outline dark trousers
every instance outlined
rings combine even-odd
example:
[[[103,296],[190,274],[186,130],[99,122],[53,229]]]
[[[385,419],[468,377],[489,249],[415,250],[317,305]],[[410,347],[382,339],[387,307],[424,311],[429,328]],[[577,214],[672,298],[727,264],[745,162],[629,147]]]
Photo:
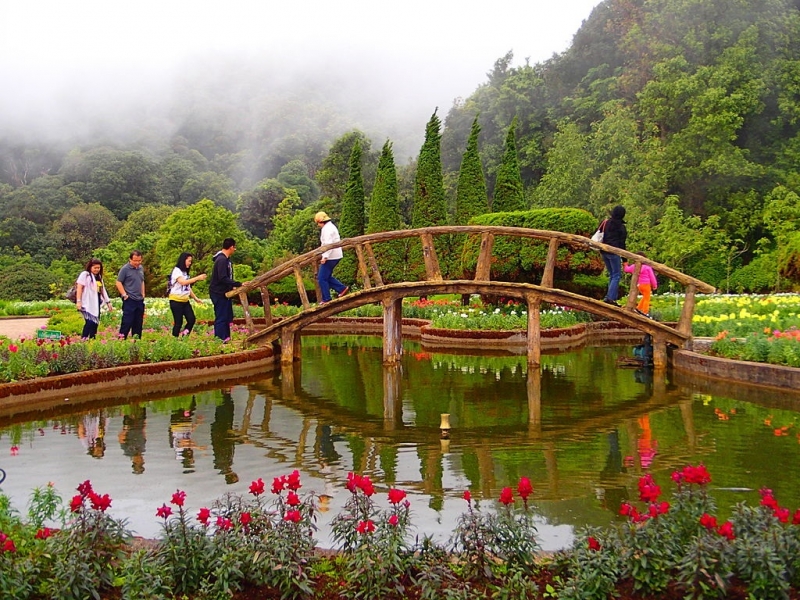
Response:
[[[99,323],[95,323],[87,319],[83,328],[81,338],[88,339],[95,338],[99,327]]]
[[[230,325],[234,320],[232,299],[222,295],[211,293],[210,296],[214,309],[215,314],[214,329],[215,336],[222,340],[226,340],[230,338]]]
[[[333,271],[340,261],[340,259],[329,259],[324,263],[320,264],[317,278],[321,291],[321,302],[327,302],[331,300],[330,291],[332,287],[339,294],[348,287],[332,275]]]
[[[196,321],[195,315],[192,307],[190,301],[182,302],[170,300],[170,307],[173,317],[174,323],[172,333],[173,337],[178,337],[184,329],[182,325],[184,318],[186,322],[185,330],[187,335],[191,332]]]
[[[144,300],[134,300],[130,298],[123,300],[122,309],[122,319],[119,334],[125,338],[130,334],[141,338],[143,325],[144,311],[145,307]]]

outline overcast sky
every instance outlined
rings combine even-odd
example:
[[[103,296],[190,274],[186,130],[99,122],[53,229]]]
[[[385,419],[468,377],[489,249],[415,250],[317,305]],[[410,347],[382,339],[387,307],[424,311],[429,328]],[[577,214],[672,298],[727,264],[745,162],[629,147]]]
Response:
[[[287,78],[322,69],[345,79],[358,73],[364,82],[374,81],[380,92],[427,116],[437,105],[445,114],[456,97],[466,97],[484,82],[495,61],[511,49],[518,65],[528,57],[533,64],[564,50],[599,0],[497,0],[472,2],[444,0],[409,0],[394,2],[359,0],[190,0],[1,0],[0,5],[0,78],[2,82],[0,127],[35,117],[42,121],[69,120],[70,112],[96,103],[115,104],[134,98],[140,103],[184,70],[231,60],[269,65]]]

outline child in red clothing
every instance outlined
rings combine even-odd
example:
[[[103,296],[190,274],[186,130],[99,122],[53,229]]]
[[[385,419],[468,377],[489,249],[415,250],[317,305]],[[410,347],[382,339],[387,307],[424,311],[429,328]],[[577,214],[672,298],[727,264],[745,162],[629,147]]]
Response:
[[[644,315],[649,315],[651,292],[657,288],[657,280],[653,269],[648,265],[642,264],[637,286],[641,297],[637,305],[637,310]],[[633,273],[635,265],[627,263],[625,263],[623,268],[626,273]],[[638,255],[645,257],[643,252],[637,252]]]

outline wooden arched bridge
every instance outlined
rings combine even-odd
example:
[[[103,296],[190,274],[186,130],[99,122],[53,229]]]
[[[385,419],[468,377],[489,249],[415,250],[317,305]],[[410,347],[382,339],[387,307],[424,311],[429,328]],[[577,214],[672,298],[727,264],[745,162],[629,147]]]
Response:
[[[280,343],[282,364],[289,364],[300,357],[300,331],[310,324],[362,305],[380,303],[383,307],[383,359],[385,364],[397,363],[402,353],[402,301],[404,297],[439,294],[482,294],[518,298],[527,304],[527,355],[529,364],[538,364],[540,360],[540,309],[542,302],[566,306],[620,322],[653,336],[654,366],[661,368],[667,365],[667,345],[682,347],[691,340],[691,326],[696,293],[713,293],[713,286],[635,254],[592,241],[586,237],[562,232],[509,227],[465,226],[444,226],[378,233],[346,239],[317,249],[279,265],[227,294],[241,300],[249,333],[246,344]],[[553,287],[558,250],[563,245],[578,251],[614,253],[635,266],[625,306],[616,307],[595,299]],[[322,304],[310,304],[303,279],[303,269],[312,269],[316,276],[320,254],[335,247],[355,251],[362,289]],[[490,278],[494,241],[498,236],[516,237],[547,244],[547,256],[542,277],[538,283],[495,282]],[[638,277],[643,264],[650,265],[663,281],[668,278],[683,286],[685,293],[681,316],[675,328],[635,313]],[[425,270],[425,280],[385,284],[374,248],[379,244],[417,238],[421,244]],[[473,279],[445,280],[442,276],[434,242],[437,236],[451,236],[455,234],[479,236],[481,244]],[[295,278],[303,310],[296,315],[273,321],[268,288],[270,284],[291,276]],[[263,322],[257,323],[249,312],[247,294],[257,289],[261,292],[265,314]]]

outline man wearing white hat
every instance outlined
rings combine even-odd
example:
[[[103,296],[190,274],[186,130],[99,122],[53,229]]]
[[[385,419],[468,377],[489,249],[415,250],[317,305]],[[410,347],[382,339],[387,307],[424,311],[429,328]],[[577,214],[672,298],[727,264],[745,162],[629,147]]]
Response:
[[[343,254],[340,247],[327,250],[321,255],[318,276],[318,281],[321,291],[320,303],[331,301],[331,287],[335,290],[340,297],[344,295],[349,291],[349,287],[345,285],[333,276],[333,270],[342,258]],[[314,220],[321,229],[320,236],[321,246],[336,243],[340,241],[339,231],[325,212],[319,212],[314,215]]]

